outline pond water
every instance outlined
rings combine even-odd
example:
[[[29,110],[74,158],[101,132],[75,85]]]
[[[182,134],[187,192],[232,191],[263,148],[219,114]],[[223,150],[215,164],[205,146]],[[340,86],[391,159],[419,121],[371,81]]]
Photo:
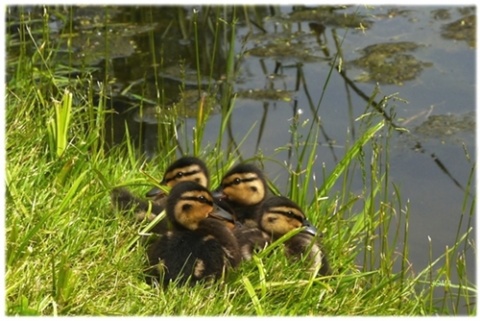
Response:
[[[392,101],[397,116],[396,122],[410,130],[409,138],[396,133],[391,141],[390,166],[390,181],[398,186],[403,200],[409,201],[410,217],[409,231],[410,257],[414,271],[419,271],[428,265],[430,246],[434,259],[454,243],[458,228],[462,234],[466,232],[466,219],[459,225],[468,177],[476,160],[475,133],[476,71],[475,38],[475,7],[394,6],[356,7],[326,11],[286,6],[278,8],[257,8],[256,14],[264,19],[257,19],[253,28],[243,21],[237,25],[236,42],[237,55],[242,50],[248,53],[239,61],[240,71],[233,86],[239,94],[232,115],[231,129],[235,140],[239,141],[249,134],[239,149],[246,159],[260,152],[282,163],[288,159],[287,153],[279,153],[275,150],[291,141],[289,129],[292,117],[298,115],[300,122],[313,118],[309,101],[318,102],[331,68],[329,64],[336,52],[334,34],[341,40],[342,60],[346,76],[357,89],[369,96],[378,83],[380,93],[377,98],[395,93],[408,102]],[[164,67],[162,77],[154,77],[153,60],[166,66],[178,66],[178,61],[183,61],[187,70],[194,62],[195,47],[190,38],[181,34],[171,35],[166,31],[173,30],[172,20],[191,17],[194,10],[206,10],[202,8],[185,7],[180,16],[178,8],[120,8],[110,11],[114,20],[132,26],[132,35],[109,45],[113,47],[120,43],[116,59],[111,60],[111,71],[120,87],[139,80],[142,94],[149,93],[154,101],[155,91],[148,88],[161,78],[166,93],[177,92],[179,75]],[[319,109],[322,127],[318,148],[317,175],[322,178],[322,166],[330,171],[343,155],[345,145],[357,139],[355,118],[364,112],[366,102],[338,72],[332,72]],[[119,129],[126,119],[135,137],[141,134],[135,132],[143,120],[143,147],[148,154],[155,154],[156,128],[155,120],[132,112],[118,118]],[[284,168],[272,162],[265,166],[267,173],[280,186],[286,186],[288,178]],[[205,129],[204,144],[216,141],[221,118],[213,115]],[[470,247],[467,251],[468,276],[475,283],[475,253]],[[219,64],[213,67],[213,78],[220,79],[228,57],[217,51]],[[200,51],[213,45],[210,37],[202,40]],[[305,80],[305,87],[299,90],[296,83],[301,73]],[[104,57],[90,55],[88,64],[95,64]],[[186,120],[188,129],[196,125],[194,118]],[[156,57],[152,57],[151,43],[156,43]],[[352,185],[361,188],[361,176]],[[197,79],[195,74],[191,83],[196,87]],[[365,29],[358,28],[360,21]],[[193,28],[190,23],[183,28]],[[276,17],[269,17],[274,10]],[[98,53],[105,50],[91,50]]]

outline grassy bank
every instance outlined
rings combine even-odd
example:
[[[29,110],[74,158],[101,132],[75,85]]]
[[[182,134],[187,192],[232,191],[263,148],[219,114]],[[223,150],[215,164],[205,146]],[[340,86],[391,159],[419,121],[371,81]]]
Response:
[[[172,287],[166,290],[148,287],[142,279],[146,251],[136,241],[145,225],[134,225],[131,217],[117,213],[110,207],[109,192],[114,185],[125,185],[138,195],[144,194],[176,155],[175,128],[184,149],[205,159],[212,172],[213,185],[238,156],[225,152],[225,140],[235,99],[229,87],[224,88],[218,140],[214,142],[203,142],[203,126],[211,116],[200,107],[195,117],[197,124],[190,141],[181,135],[188,131],[181,120],[171,116],[159,125],[162,152],[146,162],[138,147],[128,142],[106,148],[106,125],[112,112],[107,106],[108,90],[105,82],[95,80],[90,73],[58,65],[54,58],[56,49],[49,40],[47,21],[39,21],[38,30],[32,30],[33,22],[26,20],[18,24],[19,37],[8,36],[6,107],[6,149],[7,157],[6,180],[6,315],[248,315],[284,316],[305,315],[416,315],[455,314],[462,304],[473,302],[476,289],[467,279],[465,257],[457,254],[466,248],[468,234],[460,235],[440,258],[431,257],[431,264],[420,271],[412,272],[408,257],[408,234],[409,206],[398,187],[389,182],[389,143],[394,130],[379,111],[366,104],[364,116],[357,119],[361,132],[357,140],[349,143],[336,167],[325,169],[323,177],[313,178],[313,166],[317,157],[316,142],[319,135],[315,120],[300,124],[294,117],[291,121],[292,144],[278,147],[292,152],[292,162],[283,168],[289,175],[288,195],[306,209],[308,217],[324,233],[324,244],[335,272],[333,276],[319,277],[304,270],[301,262],[294,264],[288,262],[278,247],[274,245],[228,275],[222,282],[188,288]],[[235,76],[234,48],[229,46],[226,82]],[[350,192],[353,172],[361,172],[363,185],[360,191]],[[472,220],[475,204],[468,203],[466,199],[460,220]],[[233,19],[226,22],[230,28],[227,36],[233,39],[235,24]],[[241,156],[257,158],[268,164],[269,159],[260,154]],[[392,97],[380,97],[386,107]],[[466,309],[473,315],[477,309],[473,306]],[[306,195],[310,186],[316,186],[312,194]],[[474,172],[466,187],[471,189]],[[442,289],[443,296],[437,297],[436,289]],[[370,99],[380,99],[373,92]],[[32,35],[43,32],[43,38]]]

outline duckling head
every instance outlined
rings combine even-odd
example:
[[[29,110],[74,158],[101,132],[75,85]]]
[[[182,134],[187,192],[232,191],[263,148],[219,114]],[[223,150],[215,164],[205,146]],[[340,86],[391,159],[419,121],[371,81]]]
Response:
[[[171,188],[180,182],[187,181],[193,181],[205,187],[209,187],[209,172],[205,163],[197,157],[189,156],[185,156],[178,159],[167,168],[160,184],[165,185]],[[147,197],[160,197],[164,192],[159,188],[155,187],[146,194]]]
[[[228,201],[244,206],[253,206],[259,204],[265,199],[267,192],[267,184],[264,176],[261,170],[253,164],[238,164],[226,173],[221,182],[220,186],[216,191],[216,193],[222,195],[221,197]]]
[[[212,218],[224,221],[226,225],[233,224],[233,218],[231,214],[223,210],[214,203],[213,196],[207,188],[195,182],[189,181],[184,181],[175,185],[172,189],[167,199],[166,213],[169,219],[176,225],[185,229],[192,230],[198,229],[199,223],[206,218]]]
[[[304,233],[308,233],[312,235],[316,235],[317,230],[307,219],[300,207],[294,202],[287,198],[282,196],[274,196],[267,199],[263,204],[260,210],[259,223],[260,228],[275,238],[278,238],[295,229],[304,227]]]

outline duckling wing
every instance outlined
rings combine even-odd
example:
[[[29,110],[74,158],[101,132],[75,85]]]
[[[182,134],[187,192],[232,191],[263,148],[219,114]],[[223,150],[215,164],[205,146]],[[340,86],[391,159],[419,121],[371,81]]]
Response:
[[[269,235],[256,227],[250,227],[244,225],[234,229],[234,235],[238,242],[241,255],[244,260],[250,260],[255,252],[263,250],[271,241],[271,239]]]
[[[154,202],[150,205],[149,201],[140,198],[131,193],[127,188],[114,188],[110,194],[112,206],[122,212],[128,212],[133,210],[135,219],[137,221],[142,221],[145,219],[151,221],[164,210],[164,204],[161,202]],[[165,233],[169,228],[169,222],[165,219],[154,226],[151,231],[155,233]]]
[[[206,239],[208,244],[211,243],[216,243],[220,245],[223,253],[228,262],[231,267],[235,267],[239,264],[241,260],[241,256],[238,242],[231,230],[227,227],[226,223],[214,218],[208,218],[200,221],[198,232],[204,235],[204,239]]]
[[[118,210],[121,211],[129,211],[133,209],[137,213],[143,212],[147,212],[150,206],[148,201],[143,199],[139,198],[131,193],[128,189],[124,188],[114,188],[110,193],[112,205]],[[163,211],[164,207],[161,203],[152,203],[151,210],[151,214],[159,214]]]
[[[332,272],[325,253],[320,244],[316,240],[314,236],[310,234],[302,232],[292,237],[292,238],[285,242],[285,250],[288,256],[295,259],[299,259],[304,256],[307,256],[308,263],[310,264],[310,269],[314,270],[320,265],[319,273],[322,275],[328,275],[332,274]]]
[[[139,203],[142,201],[135,196],[130,192],[130,191],[125,188],[113,188],[110,194],[111,202],[114,208],[120,211],[128,211],[135,207]]]

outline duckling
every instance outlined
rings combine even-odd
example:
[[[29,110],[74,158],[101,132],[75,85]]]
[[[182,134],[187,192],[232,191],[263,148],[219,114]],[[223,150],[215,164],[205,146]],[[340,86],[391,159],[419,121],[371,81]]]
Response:
[[[151,206],[149,200],[145,200],[135,196],[131,192],[124,188],[114,188],[111,193],[111,199],[112,203],[118,210],[127,211],[133,208],[136,220],[141,222],[145,219],[151,221],[165,209],[166,204],[167,194],[157,187],[149,191],[146,195],[151,201]],[[171,188],[181,181],[194,181],[207,188],[209,184],[209,172],[205,163],[197,157],[185,156],[180,158],[168,166],[160,184],[165,185]],[[169,224],[168,220],[160,220],[151,230],[151,232],[158,233],[163,233],[169,229]],[[146,216],[147,212],[150,215]]]
[[[219,198],[220,202],[218,204],[223,207],[222,201],[226,203],[226,207],[231,208],[234,212],[237,220],[242,224],[249,226],[257,226],[256,214],[261,203],[267,198],[268,188],[264,174],[258,167],[252,164],[238,164],[227,172],[222,179],[220,185],[216,190],[214,195]]]
[[[147,282],[151,284],[156,281],[160,281],[165,287],[172,281],[177,280],[179,284],[185,284],[189,280],[191,284],[207,279],[217,279],[226,272],[228,268],[237,266],[241,260],[237,241],[227,223],[233,220],[232,215],[222,210],[215,205],[213,196],[207,188],[195,182],[185,181],[174,186],[167,198],[166,205],[166,214],[175,227],[172,231],[168,231],[148,247],[147,251],[149,264],[147,271]]]
[[[178,159],[167,168],[160,184],[165,185],[171,188],[181,181],[194,181],[205,187],[209,187],[209,172],[205,163],[199,158],[191,156],[185,156]],[[162,190],[156,187],[147,192],[146,196],[157,200],[160,196],[162,206],[164,205],[165,197],[166,196]]]
[[[234,233],[238,241],[243,260],[250,260],[255,252],[263,249],[271,243],[289,232],[297,228],[303,227],[305,230],[297,234],[292,237],[284,243],[285,251],[290,258],[300,259],[307,254],[312,270],[320,266],[319,273],[322,275],[329,275],[332,273],[326,256],[320,246],[316,241],[317,232],[315,227],[307,220],[303,212],[298,205],[286,197],[280,196],[272,196],[265,201],[259,210],[258,217],[258,227],[246,226],[235,228]]]
[[[290,258],[299,259],[306,255],[313,270],[320,266],[319,273],[322,275],[330,275],[332,272],[326,256],[320,244],[316,242],[315,237],[317,234],[317,230],[307,219],[301,208],[294,201],[282,196],[273,196],[266,200],[261,207],[258,220],[259,230],[269,235],[272,241],[276,240],[287,233],[297,228],[304,227],[303,231],[293,236],[284,243],[286,253]]]

